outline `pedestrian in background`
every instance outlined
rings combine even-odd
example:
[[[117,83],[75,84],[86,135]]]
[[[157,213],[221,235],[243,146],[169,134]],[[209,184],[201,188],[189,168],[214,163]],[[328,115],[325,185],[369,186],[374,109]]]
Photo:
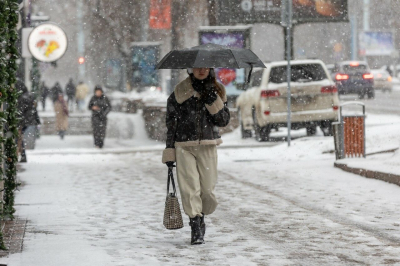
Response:
[[[76,89],[76,98],[78,106],[78,110],[80,111],[84,111],[85,101],[86,98],[89,92],[89,87],[82,81],[80,81],[79,84]]]
[[[67,100],[68,102],[68,107],[71,112],[73,112],[74,107],[75,103],[76,87],[74,83],[72,78],[71,77],[68,83],[67,83],[65,91],[68,98]]]
[[[64,98],[63,94],[59,94],[58,97],[54,103],[54,109],[56,117],[56,129],[61,139],[64,139],[65,133],[67,131],[68,127],[68,119],[69,113],[67,104]]]
[[[15,86],[17,90],[21,93],[18,99],[18,110],[20,114],[19,127],[19,133],[18,146],[20,151],[21,157],[20,162],[27,162],[24,139],[24,133],[27,131],[28,127],[35,126],[35,127],[41,124],[37,110],[37,105],[34,94],[30,93],[25,85],[22,81],[17,81]]]
[[[213,214],[218,204],[214,191],[216,185],[218,173],[217,168],[217,145],[222,143],[217,127],[225,127],[230,122],[230,114],[227,105],[227,99],[225,87],[216,81],[214,70],[209,68],[195,68],[188,70],[189,76],[175,87],[174,92],[168,97],[166,119],[167,133],[166,148],[163,153],[162,162],[166,164],[169,168],[174,167],[174,162],[177,162],[177,175],[182,201],[183,209],[190,219],[192,245],[204,243],[205,228],[205,215]]]
[[[46,86],[44,81],[43,81],[40,88],[40,97],[42,105],[43,111],[45,111],[46,104],[46,100],[50,92],[50,89]]]
[[[107,116],[111,109],[111,104],[108,98],[104,94],[103,89],[98,84],[95,88],[94,95],[91,99],[88,107],[92,112],[92,126],[94,138],[94,143],[95,147],[99,148],[103,147],[106,133],[107,121]]]
[[[52,87],[51,92],[51,99],[53,102],[54,103],[58,98],[59,94],[62,94],[63,96],[63,91],[61,85],[60,86],[59,82],[55,82],[57,83]]]

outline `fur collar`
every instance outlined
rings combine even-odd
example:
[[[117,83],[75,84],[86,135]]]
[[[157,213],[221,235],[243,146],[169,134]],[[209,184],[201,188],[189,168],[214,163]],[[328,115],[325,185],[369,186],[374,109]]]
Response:
[[[187,77],[186,79],[181,82],[176,86],[174,91],[176,100],[179,104],[181,104],[193,96],[199,98],[200,96],[193,88],[192,86],[190,77]],[[223,96],[222,98],[223,102],[226,102],[227,100],[225,87],[222,84],[218,83],[216,84],[221,88],[223,92]]]

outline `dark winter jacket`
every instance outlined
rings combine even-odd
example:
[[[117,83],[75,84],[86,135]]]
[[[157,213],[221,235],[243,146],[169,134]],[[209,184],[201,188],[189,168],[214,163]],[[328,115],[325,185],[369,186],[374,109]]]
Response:
[[[52,86],[51,93],[51,98],[54,103],[58,98],[58,95],[61,94],[63,94],[63,91],[59,83],[57,82],[53,88]]]
[[[111,104],[108,98],[104,95],[100,96],[102,97],[97,97],[95,94],[91,99],[88,107],[92,112],[92,119],[98,119],[104,121],[106,121],[107,118],[106,117],[111,110],[112,109]],[[94,106],[98,106],[100,109],[97,111],[92,110],[93,105]]]
[[[70,97],[75,97],[76,91],[76,87],[73,83],[72,81],[69,81],[67,85],[66,84],[66,88],[65,91],[67,96]]]
[[[23,128],[26,127],[31,126],[35,126],[41,124],[38,114],[37,109],[37,104],[34,95],[27,90],[24,84],[16,84],[16,88],[23,93],[18,98],[18,109],[20,116],[19,126]]]
[[[167,112],[166,117],[167,133],[166,148],[163,153],[162,162],[175,161],[175,146],[218,145],[222,143],[218,127],[224,127],[229,124],[230,115],[227,103],[226,91],[223,85],[218,83],[219,88],[224,92],[221,98],[218,94],[217,98],[211,105],[205,104],[200,99],[200,95],[193,88],[190,77],[189,77],[177,85],[174,91],[167,100]]]
[[[49,88],[46,86],[42,84],[42,86],[40,88],[40,96],[44,99],[46,99],[50,92]]]

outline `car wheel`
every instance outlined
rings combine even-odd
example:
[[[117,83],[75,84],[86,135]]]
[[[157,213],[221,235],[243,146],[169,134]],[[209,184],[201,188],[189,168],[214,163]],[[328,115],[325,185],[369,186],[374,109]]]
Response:
[[[317,130],[317,126],[315,125],[311,125],[306,127],[307,135],[307,136],[311,136],[315,135]]]
[[[326,121],[321,127],[322,133],[323,131],[324,136],[333,136],[333,130],[331,121]]]
[[[364,92],[360,92],[358,95],[359,100],[360,99],[364,99],[365,93]]]
[[[241,129],[241,135],[242,139],[251,138],[252,136],[252,131],[250,130],[245,130],[243,125],[241,113],[240,107],[238,110],[238,114],[237,114],[239,122]]]
[[[244,139],[251,138],[252,136],[252,131],[250,130],[245,130],[242,122],[241,125],[241,135],[242,139]]]
[[[253,107],[252,113],[253,119],[253,123],[254,127],[255,135],[256,140],[259,141],[259,142],[268,140],[271,129],[269,126],[263,127],[259,126],[257,119],[256,112],[255,108]]]
[[[372,88],[370,88],[367,93],[368,97],[368,99],[372,99],[375,98],[375,90]]]
[[[259,127],[258,122],[256,116],[256,111],[254,106],[252,109],[253,125],[256,140],[259,141],[260,131],[260,125]]]
[[[267,141],[269,140],[269,136],[271,132],[271,127],[269,126],[264,126],[266,127],[261,127],[259,132],[258,141]]]

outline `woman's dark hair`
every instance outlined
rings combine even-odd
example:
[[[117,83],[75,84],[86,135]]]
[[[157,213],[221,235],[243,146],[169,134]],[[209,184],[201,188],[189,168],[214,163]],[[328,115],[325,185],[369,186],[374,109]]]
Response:
[[[95,92],[99,90],[102,92],[103,92],[103,90],[101,86],[100,85],[96,85],[94,89],[94,93]]]
[[[216,88],[217,93],[222,99],[223,95],[223,91],[221,85],[222,87],[222,85],[218,83],[216,77],[215,73],[214,68],[210,68],[210,72],[209,74],[212,78]]]

